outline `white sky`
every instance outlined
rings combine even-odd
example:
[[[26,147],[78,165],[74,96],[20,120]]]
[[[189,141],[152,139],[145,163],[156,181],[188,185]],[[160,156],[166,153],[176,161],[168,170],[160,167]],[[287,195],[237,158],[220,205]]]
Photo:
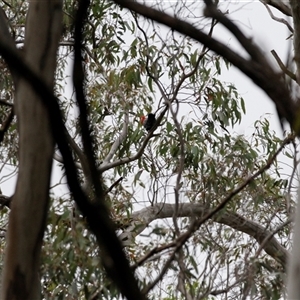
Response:
[[[229,5],[223,1],[222,6],[229,8],[230,17],[240,28],[244,33],[253,38],[254,42],[259,45],[264,52],[268,56],[269,60],[274,62],[274,67],[276,63],[270,51],[274,49],[281,58],[284,63],[292,40],[286,40],[290,33],[284,24],[272,20],[267,10],[261,2],[257,1],[234,1]],[[246,76],[234,67],[228,71],[224,68],[222,77],[225,81],[232,82],[235,84],[240,95],[244,98],[246,106],[246,115],[243,119],[241,125],[237,127],[237,132],[240,134],[251,132],[251,125],[262,116],[266,114],[271,114],[269,119],[271,129],[275,130],[281,136],[282,132],[275,108],[272,102],[264,92],[249,80]],[[240,48],[238,43],[227,30],[218,26],[215,32],[220,39],[228,45],[236,49]],[[274,9],[273,12],[277,17],[285,18],[280,12]]]

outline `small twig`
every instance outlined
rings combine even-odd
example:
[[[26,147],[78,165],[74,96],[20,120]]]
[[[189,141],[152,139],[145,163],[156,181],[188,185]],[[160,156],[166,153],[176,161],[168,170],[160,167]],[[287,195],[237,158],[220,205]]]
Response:
[[[255,259],[257,259],[261,252],[265,247],[269,240],[270,241],[273,237],[273,236],[281,230],[287,225],[293,221],[292,218],[290,218],[279,226],[273,231],[267,235],[260,245],[253,258],[252,257],[253,263],[247,269],[245,276],[247,276],[247,283],[245,286],[244,293],[243,291],[244,296],[243,299],[247,299],[247,295],[248,295],[251,288],[251,286],[250,282],[252,282],[254,277],[257,266],[256,262],[255,264]]]
[[[120,177],[117,181],[113,183],[105,193],[105,195],[106,195],[111,192],[113,188],[119,184],[123,179],[123,177]]]
[[[1,1],[10,8],[12,8],[12,7],[7,1],[3,0]]]
[[[148,142],[153,135],[153,133],[161,122],[164,116],[168,109],[168,106],[166,106],[157,119],[153,127],[149,132],[143,142],[141,147],[136,154],[130,157],[124,158],[117,161],[109,162],[103,162],[99,168],[99,172],[101,173],[106,171],[117,166],[125,164],[133,161],[141,157],[144,152],[145,147],[147,146]],[[185,80],[195,74],[197,70],[200,63],[204,56],[208,51],[206,46],[203,46],[202,50],[199,56],[195,67],[192,71],[187,74],[183,74],[174,92],[173,98],[171,102],[175,99],[181,86]],[[165,101],[167,101],[165,94],[159,83],[156,79],[150,72],[148,65],[149,61],[149,57],[147,56],[146,68],[148,76],[152,78],[157,85]],[[145,37],[145,42],[148,43],[147,35],[143,29],[139,25],[137,21],[136,16],[135,19],[137,26],[141,31]],[[211,36],[213,29],[216,24],[216,20],[212,20],[211,28],[208,36]]]
[[[267,4],[275,8],[281,12],[282,13],[290,17],[292,17],[292,13],[290,7],[287,5],[282,2],[284,1],[272,0],[263,0],[263,3],[266,4]]]
[[[265,1],[261,0],[259,1],[262,3],[263,3],[272,19],[278,22],[282,23],[287,26],[289,30],[293,33],[294,33],[294,29],[292,27],[285,19],[276,17],[272,12],[271,10]]]
[[[176,247],[163,267],[159,275],[149,284],[142,290],[142,292],[144,295],[148,294],[151,289],[155,287],[155,286],[163,277],[168,270],[171,264],[174,259],[176,254],[179,249]]]
[[[283,63],[278,55],[275,50],[272,50],[271,53],[274,57],[282,71],[287,75],[293,80],[296,82],[297,82],[297,80],[296,75],[287,68],[284,63]]]

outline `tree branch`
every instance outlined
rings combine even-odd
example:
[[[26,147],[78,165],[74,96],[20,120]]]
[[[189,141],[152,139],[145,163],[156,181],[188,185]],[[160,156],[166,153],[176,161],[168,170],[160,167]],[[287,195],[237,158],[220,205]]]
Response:
[[[94,141],[92,137],[87,115],[88,115],[84,89],[84,83],[85,79],[83,67],[82,51],[83,37],[83,30],[87,15],[88,9],[90,2],[87,0],[80,0],[75,21],[75,31],[74,60],[73,81],[76,93],[76,97],[80,112],[79,121],[81,129],[84,152],[86,154],[89,172],[95,193],[95,197],[94,201],[101,212],[102,221],[105,222],[106,232],[98,236],[100,245],[102,249],[102,262],[107,272],[119,288],[122,294],[129,299],[146,299],[140,291],[136,280],[129,266],[129,264],[122,249],[121,244],[114,231],[113,223],[109,217],[109,211],[105,201],[105,193],[100,175],[97,169],[93,146]],[[97,215],[90,215],[89,225],[98,227],[99,219]],[[86,207],[87,203],[79,202],[79,208],[83,211]],[[87,198],[85,201],[89,201]]]
[[[117,138],[113,144],[108,154],[103,161],[101,168],[110,163],[110,161],[118,149],[119,147],[125,139],[127,137],[129,120],[129,114],[127,110],[125,113],[124,121],[122,129],[122,131]]]
[[[273,233],[254,221],[249,220],[234,212],[223,212],[220,214],[214,215],[210,218],[215,222],[226,225],[234,229],[244,233],[254,238],[271,257],[285,267],[289,254],[287,250],[274,238]],[[130,233],[132,239],[139,234],[153,221],[159,219],[171,218],[175,211],[175,204],[158,203],[156,204],[145,208],[132,214],[132,218],[134,225],[128,230],[132,230]],[[201,204],[187,203],[179,204],[177,213],[178,217],[200,217],[208,214],[212,211]],[[138,262],[135,267],[142,264],[145,260],[144,258],[143,261]],[[152,251],[151,255],[157,253],[157,251]],[[267,239],[269,243],[265,243]],[[163,246],[161,250],[165,249]],[[150,255],[145,258],[148,259]]]
[[[266,8],[268,12],[272,19],[280,23],[282,23],[287,26],[287,28],[291,31],[289,32],[294,33],[294,30],[287,20],[284,20],[286,19],[276,17],[272,12],[270,8],[265,2],[266,1],[260,0],[260,2],[262,2]]]
[[[282,13],[286,15],[287,16],[291,17],[292,15],[291,9],[290,6],[285,4],[284,1],[276,0],[262,0],[261,2],[265,3],[263,4],[268,4],[268,5],[273,7],[280,11]]]
[[[272,50],[271,53],[274,57],[282,71],[293,80],[297,82],[297,80],[296,75],[289,70],[281,60],[279,56],[278,55],[275,50]]]
[[[115,234],[113,226],[108,214],[106,206],[101,205],[98,201],[91,203],[86,195],[81,188],[78,177],[78,172],[69,147],[66,136],[66,129],[64,125],[62,115],[59,106],[59,100],[53,94],[52,90],[45,83],[24,61],[22,57],[15,47],[3,40],[3,37],[0,33],[0,53],[3,57],[8,65],[12,73],[23,77],[31,86],[36,93],[41,96],[40,99],[48,110],[52,133],[62,156],[64,163],[69,187],[75,201],[83,214],[86,218],[91,230],[95,234],[98,243],[103,255],[106,255],[104,259],[106,263],[105,267],[110,264],[109,268],[115,270],[114,276],[110,271],[109,274],[117,284],[121,291],[126,295],[128,299],[146,299],[139,290],[135,279],[123,252],[120,243]],[[0,26],[1,31],[3,26]]]
[[[251,79],[272,99],[276,106],[279,116],[287,120],[298,134],[300,134],[300,122],[297,122],[297,116],[298,106],[292,99],[289,91],[282,80],[279,74],[276,73],[268,63],[261,63],[265,61],[260,55],[264,56],[257,46],[253,44],[251,40],[239,35],[240,31],[235,33],[230,26],[232,33],[237,35],[237,37],[246,50],[252,57],[250,60],[242,57],[225,45],[211,37],[187,22],[180,20],[165,13],[133,1],[127,0],[113,0],[117,3],[148,18],[163,24],[198,41],[226,59],[240,70]],[[225,18],[218,19],[221,14],[213,14],[217,21],[223,22]],[[229,23],[227,23],[227,27],[229,27]]]

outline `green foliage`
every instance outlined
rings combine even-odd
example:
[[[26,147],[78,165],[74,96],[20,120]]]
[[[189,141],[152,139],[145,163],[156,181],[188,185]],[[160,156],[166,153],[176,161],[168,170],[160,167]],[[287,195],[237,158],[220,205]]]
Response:
[[[175,203],[174,189],[180,173],[179,202],[202,206],[203,214],[180,217],[173,216],[152,222],[132,246],[125,249],[131,263],[135,264],[154,248],[174,242],[177,236],[173,219],[177,220],[180,233],[186,232],[194,221],[204,216],[206,211],[219,205],[230,192],[267,164],[283,141],[271,130],[267,117],[255,122],[253,132],[249,136],[235,134],[235,130],[246,112],[244,99],[240,96],[235,86],[222,80],[222,70],[231,66],[220,57],[210,52],[202,56],[200,46],[189,39],[171,31],[164,33],[157,25],[149,23],[122,10],[110,1],[92,1],[85,30],[83,54],[86,74],[86,91],[91,129],[95,142],[95,152],[100,166],[122,133],[126,133],[109,161],[119,161],[118,165],[103,174],[107,191],[120,177],[124,179],[108,193],[107,200],[118,234],[129,226],[134,212],[157,203]],[[177,287],[178,278],[184,274],[184,289],[196,299],[216,299],[211,292],[229,289],[219,297],[240,299],[249,277],[248,266],[255,267],[250,289],[252,294],[264,299],[278,299],[284,296],[284,269],[276,260],[263,252],[259,257],[252,260],[258,247],[256,240],[236,229],[210,219],[194,233],[173,262],[162,282],[149,295],[149,299],[186,299],[183,291]],[[94,237],[90,233],[84,219],[73,205],[71,195],[52,195],[44,243],[41,270],[42,293],[45,299],[91,299],[101,291],[100,299],[118,299],[119,293],[109,280],[101,267],[101,256]],[[280,158],[274,158],[272,166],[249,184],[229,202],[223,212],[237,213],[269,230],[274,229],[287,219],[294,206],[293,194],[294,180],[284,175],[282,159],[295,169],[296,147],[291,146],[285,148]],[[67,86],[73,48],[65,42],[73,43],[72,29],[77,1],[64,1],[64,29],[61,46],[58,56],[55,92],[59,95],[66,124],[75,142],[81,147],[80,131],[75,101]],[[136,271],[142,289],[158,276],[173,248],[145,261]],[[140,123],[140,116],[152,112],[161,113],[166,106],[168,109],[157,129],[145,147],[143,154],[124,165],[121,160],[134,157],[142,147],[147,133]],[[17,167],[18,138],[14,122],[5,137],[0,156],[2,165]],[[24,29],[27,1],[20,1],[18,13],[16,7],[6,8],[7,15],[13,18],[12,29],[16,39],[24,39]],[[0,61],[1,97],[13,103],[14,93],[11,78],[4,62]],[[275,236],[288,250],[290,246],[290,228],[286,227]],[[1,124],[9,112],[8,108],[0,105]],[[2,225],[6,226],[8,210],[1,210]],[[82,170],[80,181],[86,181]],[[81,162],[74,151],[76,162]],[[143,27],[144,35],[138,27]],[[287,196],[290,202],[287,206]]]

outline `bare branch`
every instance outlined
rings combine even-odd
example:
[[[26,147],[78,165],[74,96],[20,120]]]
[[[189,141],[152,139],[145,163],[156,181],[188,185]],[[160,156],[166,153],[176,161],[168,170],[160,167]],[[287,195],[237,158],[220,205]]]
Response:
[[[113,183],[105,193],[105,195],[111,192],[113,188],[117,186],[123,179],[123,177],[120,177],[117,181]]]
[[[113,162],[104,162],[99,168],[99,172],[103,172],[115,167],[121,165],[134,161],[138,159],[143,155],[145,147],[147,146],[148,142],[152,136],[153,133],[161,122],[164,116],[168,109],[168,106],[166,106],[157,119],[157,120],[153,127],[144,140],[141,147],[137,153],[130,157],[121,159]],[[178,92],[179,92],[180,88],[186,79],[194,75],[197,70],[200,63],[207,51],[206,47],[203,47],[201,52],[199,55],[195,68],[188,73],[182,75],[178,84],[177,85],[171,100],[167,99],[163,90],[160,84],[156,79],[151,73],[149,69],[148,64],[149,57],[147,55],[147,62],[146,66],[147,70],[147,74],[152,78],[157,85],[160,90],[162,97],[167,101],[173,102],[177,96]],[[147,36],[144,30],[140,27],[136,18],[135,18],[137,26],[143,34],[145,38],[147,44]],[[212,22],[208,37],[212,35],[213,29],[216,23],[213,19]]]
[[[256,178],[268,169],[285,146],[293,140],[294,136],[290,134],[283,142],[276,152],[269,159],[266,164],[255,173],[247,179],[239,186],[235,189],[214,209],[209,211],[201,206],[200,205],[202,216],[205,212],[205,216],[199,220],[195,220],[187,232],[183,233],[177,240],[168,245],[163,246],[162,250],[172,247],[175,247],[178,251],[182,246],[203,223],[209,219],[212,219],[224,224],[229,225],[224,222],[220,222],[219,219],[230,212],[223,214],[217,214],[230,200],[247,186]],[[126,240],[126,244],[132,242],[132,239],[146,228],[148,224],[159,216],[164,217],[171,217],[164,214],[166,207],[174,209],[174,208],[168,204],[161,205],[160,203],[159,210],[156,206],[155,214],[152,215],[148,210],[139,212],[137,217],[135,212],[132,216],[133,220],[134,220],[124,233],[121,234],[121,239]],[[264,250],[277,260],[284,266],[285,266],[287,256],[287,252],[282,249],[285,249],[278,244],[272,246],[275,246],[267,249],[268,244]],[[242,229],[238,229],[252,236],[260,243],[265,239],[260,237],[262,236],[266,237],[265,232],[267,231],[262,226],[260,231],[258,223],[254,231],[249,229],[249,227]],[[178,216],[183,216],[180,214],[183,210],[184,206],[189,204],[180,204],[180,208],[178,212]],[[196,211],[196,207],[192,206],[193,210],[190,211],[191,214]],[[237,215],[236,219],[241,219],[240,215]],[[234,222],[232,216],[228,219]],[[280,249],[280,255],[277,254],[278,249]],[[238,224],[236,224],[234,228],[237,228]],[[175,213],[173,210],[171,216]],[[144,222],[140,222],[141,218]],[[152,253],[157,253],[156,250]],[[247,232],[243,230],[248,230]]]
[[[104,160],[101,166],[102,167],[110,163],[111,160],[114,155],[118,149],[119,147],[126,138],[128,133],[129,116],[129,112],[127,111],[126,110],[124,117],[124,121],[122,129],[122,131],[117,138],[113,144],[108,154]]]
[[[275,50],[272,50],[271,53],[273,55],[282,71],[292,79],[297,82],[297,80],[296,75],[289,70],[281,60],[279,56],[278,55]]]
[[[189,238],[189,234],[190,234],[196,230],[205,222],[216,214],[223,209],[230,200],[239,193],[247,186],[256,178],[266,171],[266,170],[270,168],[273,163],[278,155],[282,151],[284,147],[292,141],[295,137],[294,135],[289,135],[283,142],[281,145],[273,155],[268,159],[267,163],[251,176],[250,176],[241,184],[226,196],[222,202],[215,208],[206,215],[199,221],[194,221],[190,228],[186,233],[181,236],[181,243],[185,243]]]
[[[167,108],[166,107],[157,119],[156,122],[148,134],[144,139],[140,148],[137,153],[130,157],[119,159],[121,160],[114,161],[109,163],[109,162],[101,164],[101,165],[98,169],[99,172],[102,173],[105,171],[120,165],[126,164],[136,160],[142,156],[147,145],[149,140],[150,140],[153,135],[153,133],[156,129],[160,123],[163,117],[167,110]]]
[[[262,2],[265,4],[267,4],[277,9],[281,12],[287,16],[292,16],[292,14],[290,6],[285,4],[284,2],[288,3],[287,1],[273,0],[263,0]]]
[[[58,103],[58,99],[54,96],[52,91],[49,87],[24,61],[22,57],[16,48],[4,42],[0,34],[0,53],[3,57],[11,70],[28,82],[36,93],[41,96],[40,99],[47,108],[49,115],[49,119],[51,127],[52,133],[62,155],[65,167],[68,183],[74,199],[88,222],[91,230],[95,235],[98,243],[102,251],[103,261],[110,264],[109,270],[115,269],[115,276],[119,277],[118,283],[121,290],[132,294],[127,299],[146,299],[141,294],[138,288],[135,280],[121,247],[120,243],[115,234],[113,225],[109,217],[106,206],[101,205],[99,202],[91,203],[86,195],[81,188],[78,179],[78,172],[74,163],[70,149],[68,145],[63,120]],[[113,278],[114,276],[110,273]]]
[[[249,235],[255,239],[269,255],[277,261],[284,267],[289,256],[287,250],[282,246],[279,243],[274,237],[271,232],[256,222],[249,220],[234,212],[224,212],[220,214],[212,216],[212,220],[218,223],[223,224]],[[142,232],[153,220],[160,219],[169,218],[173,216],[175,209],[175,204],[158,203],[153,206],[147,207],[132,214],[132,218],[135,223],[135,230],[131,233],[135,236]],[[178,217],[200,217],[211,212],[208,208],[200,204],[187,203],[179,204]],[[167,249],[166,245],[155,248],[148,253],[151,254],[146,256],[134,266],[137,267],[154,254]],[[168,245],[172,247],[176,246],[176,242]],[[268,244],[264,241],[268,239]]]
[[[246,75],[255,82],[255,84],[264,90],[267,95],[272,99],[276,106],[280,118],[285,118],[291,125],[298,134],[300,131],[300,124],[298,125],[296,121],[297,117],[297,105],[293,100],[289,92],[282,79],[263,58],[264,54],[260,51],[258,47],[253,44],[251,39],[246,38],[241,34],[240,30],[236,31],[234,26],[229,25],[229,20],[220,17],[220,14],[214,13],[212,15],[216,20],[224,23],[236,36],[245,49],[251,56],[250,60],[243,57],[229,48],[229,47],[211,37],[187,22],[180,20],[165,13],[152,8],[130,0],[113,0],[117,3],[148,18],[161,23],[181,33],[189,36],[198,41],[223,57],[242,71]]]
[[[53,158],[55,160],[60,163],[64,164],[64,162],[63,157],[58,154],[59,153],[54,153]],[[82,167],[80,163],[76,162],[75,163],[76,168],[81,169],[82,169]]]
[[[262,2],[268,11],[268,12],[272,19],[278,22],[282,23],[287,26],[287,28],[292,32],[290,33],[294,33],[294,29],[292,27],[286,19],[276,17],[272,12],[268,5],[266,4],[264,0],[260,0],[260,2]]]
[[[145,298],[140,291],[136,280],[129,266],[129,263],[122,249],[121,244],[114,231],[113,223],[109,217],[109,212],[105,200],[105,192],[103,188],[102,180],[96,165],[96,160],[94,154],[93,144],[94,142],[91,133],[87,115],[88,113],[85,96],[84,87],[84,76],[82,52],[83,36],[83,28],[87,18],[87,13],[89,5],[89,1],[81,0],[78,7],[75,24],[74,64],[73,77],[73,81],[76,94],[76,98],[80,112],[79,121],[81,129],[83,146],[86,155],[89,172],[95,193],[95,197],[94,202],[97,203],[98,209],[102,211],[101,216],[104,227],[101,231],[106,231],[97,236],[102,255],[102,262],[108,274],[118,287],[123,295],[128,299],[138,299],[143,300]],[[99,226],[99,215],[95,214],[91,214],[89,220],[90,227]],[[84,202],[80,201],[78,205],[82,212],[86,211],[88,203],[83,203],[87,201],[91,202],[85,197]]]
[[[257,258],[260,254],[263,249],[265,249],[265,248],[267,244],[274,236],[276,234],[293,221],[293,218],[289,218],[286,222],[283,223],[274,230],[272,231],[267,235],[265,237],[262,241],[259,248],[258,249],[255,254],[254,258]]]

